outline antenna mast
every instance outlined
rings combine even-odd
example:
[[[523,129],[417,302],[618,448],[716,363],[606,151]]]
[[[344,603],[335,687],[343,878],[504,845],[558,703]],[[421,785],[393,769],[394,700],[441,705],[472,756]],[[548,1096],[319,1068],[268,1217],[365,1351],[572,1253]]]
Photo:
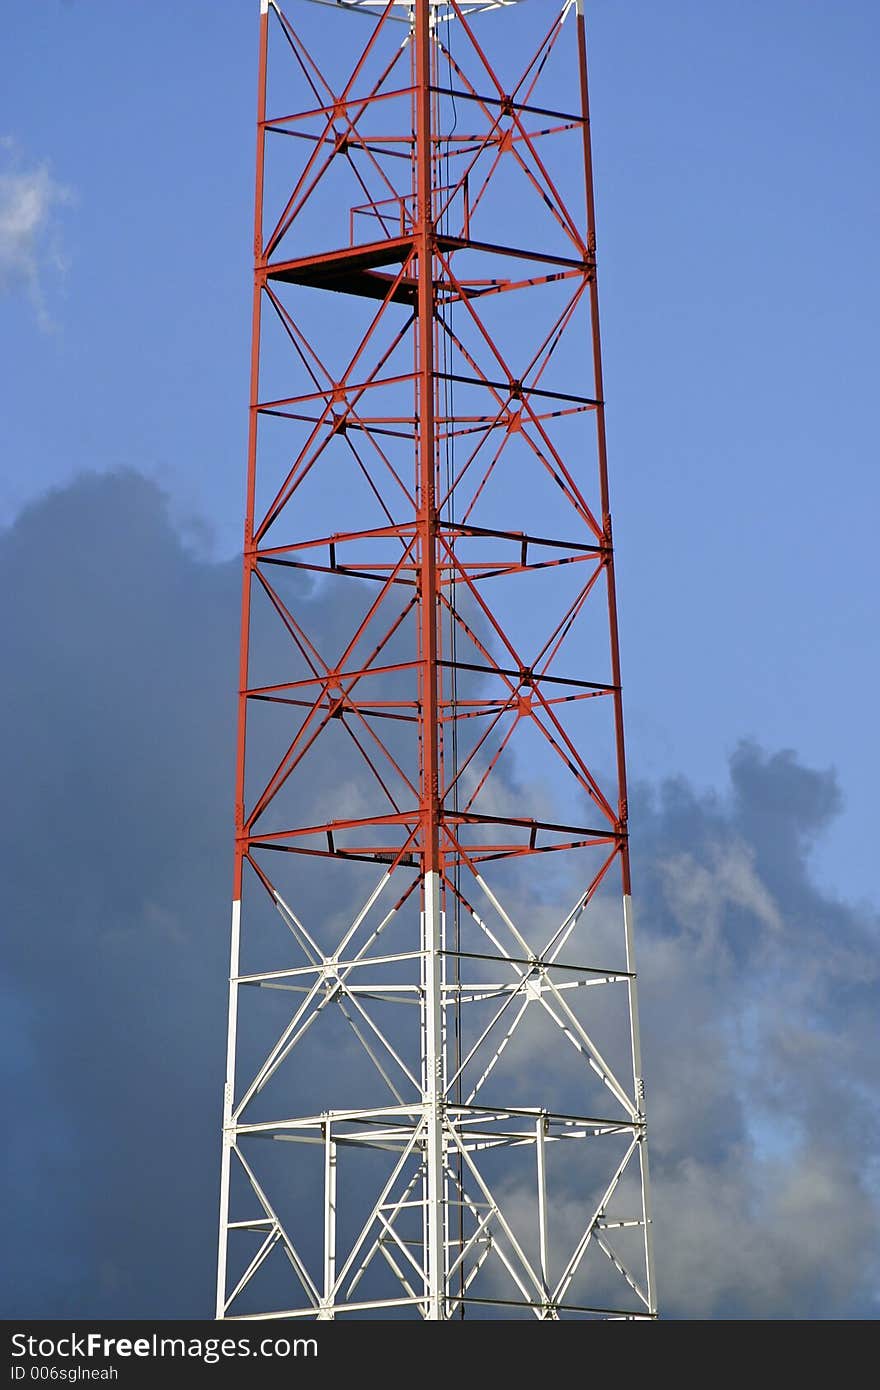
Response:
[[[261,2],[252,362],[242,610],[235,865],[217,1296],[217,1317],[650,1318],[656,1315],[632,919],[623,724],[600,345],[583,0],[556,9],[501,0],[360,0],[331,4]]]

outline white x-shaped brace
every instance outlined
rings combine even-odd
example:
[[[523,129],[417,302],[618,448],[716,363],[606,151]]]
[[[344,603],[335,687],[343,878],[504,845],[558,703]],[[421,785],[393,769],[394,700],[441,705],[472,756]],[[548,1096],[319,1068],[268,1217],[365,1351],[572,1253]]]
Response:
[[[389,956],[367,955],[402,905],[399,901],[381,920],[355,954],[346,959],[344,954],[392,878],[391,871],[386,871],[357,913],[332,956],[323,953],[301,921],[277,891],[272,889],[278,912],[309,961],[308,966],[238,978],[239,982],[278,986],[299,976],[305,981],[303,999],[263,1061],[237,1105],[233,1117],[237,1123],[249,1103],[261,1091],[327,1006],[335,1003],[398,1103],[406,1102],[399,1086],[401,1079],[420,1095],[422,1084],[361,1002],[348,979],[358,967],[419,958],[419,951]],[[506,998],[452,1076],[447,1079],[447,1094],[509,1011],[514,1012],[506,1030],[487,1060],[464,1102],[471,1105],[493,1071],[532,1001],[540,1004],[572,1046],[598,1076],[632,1120],[639,1119],[639,1109],[568,1004],[563,992],[572,985],[555,981],[550,973],[591,899],[593,888],[584,891],[537,956],[483,877],[477,873],[476,881],[524,955],[513,957],[483,918],[468,904],[471,917],[515,975],[512,987],[501,986]],[[595,983],[629,979],[623,971],[600,971],[591,977]],[[520,1007],[512,1011],[515,999]]]
[[[491,1255],[500,1261],[524,1301],[538,1319],[556,1319],[558,1304],[563,1303],[590,1245],[594,1241],[647,1309],[649,1302],[642,1288],[600,1232],[614,1226],[640,1225],[636,1222],[605,1222],[605,1214],[640,1140],[634,1134],[555,1284],[550,1285],[546,1268],[539,1272],[525,1252],[501,1206],[455,1125],[447,1121],[444,1126],[444,1168],[448,1183],[474,1221],[474,1228],[453,1257],[451,1243],[446,1277],[449,1316],[453,1316]],[[228,1311],[274,1249],[280,1246],[316,1315],[349,1302],[377,1254],[382,1256],[410,1299],[419,1300],[428,1282],[424,1266],[394,1226],[402,1211],[412,1206],[411,1194],[424,1176],[424,1162],[420,1157],[426,1122],[417,1122],[339,1270],[332,1287],[321,1293],[248,1161],[236,1145],[234,1151],[263,1212],[263,1217],[235,1224],[253,1230],[265,1230],[265,1238],[226,1300],[224,1311]],[[419,1161],[407,1180],[406,1169],[411,1157]]]

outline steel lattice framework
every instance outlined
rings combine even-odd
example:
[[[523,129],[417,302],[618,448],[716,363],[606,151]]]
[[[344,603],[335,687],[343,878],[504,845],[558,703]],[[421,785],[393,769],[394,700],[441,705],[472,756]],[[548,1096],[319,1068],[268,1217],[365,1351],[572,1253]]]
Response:
[[[237,824],[217,1306],[218,1318],[425,1317],[655,1317],[644,1112],[633,953],[623,732],[599,331],[583,0],[553,8],[504,0],[316,5],[263,0],[261,15],[253,334],[237,764]]]

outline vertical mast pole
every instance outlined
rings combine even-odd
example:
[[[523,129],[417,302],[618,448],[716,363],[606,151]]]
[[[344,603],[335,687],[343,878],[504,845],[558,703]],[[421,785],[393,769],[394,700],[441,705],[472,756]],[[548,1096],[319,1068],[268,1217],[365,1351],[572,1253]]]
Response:
[[[425,1180],[428,1318],[435,1321],[445,1318],[445,1248],[443,1210],[443,1076],[441,970],[439,732],[437,642],[437,584],[436,436],[434,390],[434,310],[433,260],[434,254],[432,129],[431,114],[431,25],[429,0],[416,0],[414,22],[416,81],[416,145],[417,221],[415,239],[418,262],[417,328],[419,385],[418,456],[418,510],[421,649],[421,824],[423,883],[422,941],[423,989]]]

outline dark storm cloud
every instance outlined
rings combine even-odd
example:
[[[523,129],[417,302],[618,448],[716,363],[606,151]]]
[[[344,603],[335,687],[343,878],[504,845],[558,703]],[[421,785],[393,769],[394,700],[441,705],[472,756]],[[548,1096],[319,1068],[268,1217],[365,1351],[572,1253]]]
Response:
[[[3,886],[6,925],[3,1044],[10,1125],[4,1156],[9,1204],[3,1311],[6,1316],[197,1316],[211,1313],[227,964],[233,726],[238,624],[238,565],[200,561],[183,547],[156,487],[134,474],[83,478],[31,507],[0,540],[5,656]],[[809,876],[809,847],[840,806],[834,777],[802,767],[791,752],[770,756],[747,744],[732,758],[730,791],[701,797],[682,781],[634,797],[643,1027],[652,1132],[659,1284],[664,1310],[672,1315],[871,1316],[878,1211],[869,1162],[877,1110],[871,1059],[877,994],[876,924],[868,911],[827,898]]]
[[[85,479],[30,508],[4,538],[0,553],[6,658],[4,871],[8,988],[19,1009],[7,1018],[5,1054],[14,1064],[11,1151],[15,1261],[7,1261],[6,1314],[169,1312],[207,1308],[213,1157],[220,1078],[216,1042],[220,1035],[229,873],[227,830],[234,687],[236,566],[199,564],[184,552],[154,486],[131,474]]]

